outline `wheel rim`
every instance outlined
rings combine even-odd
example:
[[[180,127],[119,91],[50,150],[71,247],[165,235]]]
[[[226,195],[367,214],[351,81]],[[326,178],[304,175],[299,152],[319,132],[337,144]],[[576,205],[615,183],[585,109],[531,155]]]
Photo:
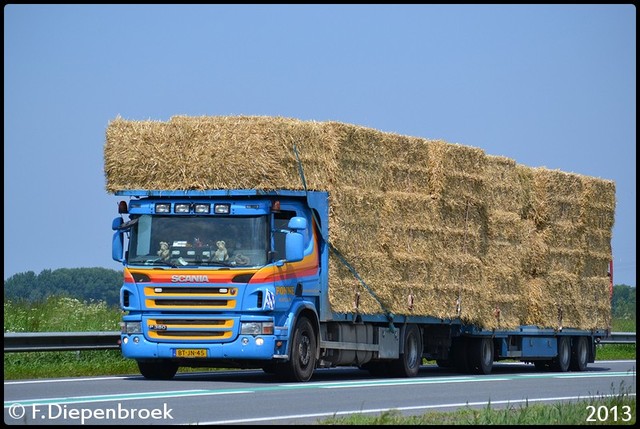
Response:
[[[310,359],[309,349],[310,341],[309,337],[304,333],[301,337],[298,347],[299,360],[302,366],[306,367],[309,363],[311,358]]]

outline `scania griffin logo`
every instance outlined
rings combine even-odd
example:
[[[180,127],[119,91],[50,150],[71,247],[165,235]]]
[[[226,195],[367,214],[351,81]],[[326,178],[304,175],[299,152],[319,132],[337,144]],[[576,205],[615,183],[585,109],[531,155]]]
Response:
[[[208,282],[209,280],[207,275],[172,275],[171,280],[171,281],[175,283],[186,282]]]

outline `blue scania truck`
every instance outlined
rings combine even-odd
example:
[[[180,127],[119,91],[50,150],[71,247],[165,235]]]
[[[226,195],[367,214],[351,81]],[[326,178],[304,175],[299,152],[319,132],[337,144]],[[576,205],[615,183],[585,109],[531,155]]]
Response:
[[[121,348],[123,356],[136,361],[143,376],[150,379],[171,379],[181,367],[260,368],[285,380],[307,382],[318,367],[356,366],[376,376],[415,377],[425,359],[461,372],[489,374],[495,361],[510,359],[534,364],[538,370],[581,371],[596,359],[596,343],[608,334],[608,327],[601,330],[558,329],[523,326],[510,330],[487,330],[456,319],[444,319],[423,315],[397,315],[384,311],[377,314],[335,313],[329,303],[329,258],[332,253],[341,262],[349,264],[329,241],[329,196],[327,192],[290,190],[269,191],[249,190],[128,190],[115,193],[124,199],[118,205],[119,215],[113,221],[113,258],[123,264],[124,280],[119,301],[123,312]]]

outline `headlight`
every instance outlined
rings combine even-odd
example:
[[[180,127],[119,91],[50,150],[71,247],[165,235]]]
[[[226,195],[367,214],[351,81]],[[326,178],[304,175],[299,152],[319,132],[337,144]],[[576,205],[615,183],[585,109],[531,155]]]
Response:
[[[120,327],[121,325],[121,332],[124,334],[130,334],[141,333],[142,331],[142,327],[141,322],[121,322]]]
[[[241,322],[241,334],[248,335],[272,335],[274,332],[273,326],[273,322]]]

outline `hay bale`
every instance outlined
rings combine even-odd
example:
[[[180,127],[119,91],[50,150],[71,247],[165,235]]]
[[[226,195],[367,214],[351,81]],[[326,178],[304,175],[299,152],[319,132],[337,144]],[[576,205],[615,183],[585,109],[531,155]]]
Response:
[[[525,221],[516,213],[499,210],[495,209],[489,217],[487,230],[486,249],[483,255],[483,280],[484,290],[492,292],[490,300],[493,304],[493,318],[489,319],[491,323],[486,327],[497,328],[514,328],[521,323],[521,315],[526,314],[526,294],[524,289],[523,272],[523,264],[526,259],[524,244]]]
[[[483,187],[485,176],[484,170],[486,162],[485,154],[481,149],[455,144],[438,141],[429,141],[429,150],[430,156],[427,164],[432,176],[429,193],[439,197],[462,203],[470,202],[478,204],[482,203]]]
[[[488,207],[497,210],[505,212],[520,213],[523,205],[522,196],[522,185],[518,171],[518,167],[515,161],[507,157],[499,156],[486,155],[485,172],[485,185],[484,194]]]
[[[573,223],[578,222],[581,212],[582,176],[557,170],[551,170],[544,168],[536,168],[533,170],[534,206],[534,210],[540,214],[541,225],[545,225],[562,221]]]
[[[581,302],[581,312],[590,316],[586,319],[583,326],[586,329],[596,329],[611,326],[610,289],[610,279],[606,274],[597,276],[583,276],[580,285],[580,293],[584,298]]]

